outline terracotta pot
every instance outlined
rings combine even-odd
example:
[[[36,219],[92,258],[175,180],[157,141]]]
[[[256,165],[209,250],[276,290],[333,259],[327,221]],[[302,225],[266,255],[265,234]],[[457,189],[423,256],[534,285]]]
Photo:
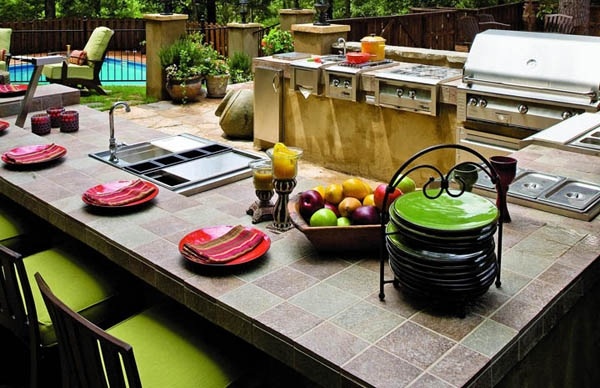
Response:
[[[229,75],[222,75],[210,76],[206,76],[207,96],[210,98],[220,98],[225,97],[230,77]]]
[[[202,83],[203,78],[201,76],[197,76],[184,80],[176,80],[172,79],[167,81],[166,85],[166,89],[173,101],[181,103],[185,103],[190,101],[194,101],[203,94]]]

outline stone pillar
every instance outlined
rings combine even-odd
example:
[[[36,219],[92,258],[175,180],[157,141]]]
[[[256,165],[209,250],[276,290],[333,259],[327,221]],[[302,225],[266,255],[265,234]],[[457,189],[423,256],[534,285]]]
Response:
[[[161,48],[172,43],[182,36],[186,34],[186,22],[189,15],[179,14],[164,15],[160,14],[147,14],[142,17],[146,20],[146,93],[148,97],[152,97],[164,100],[169,98],[165,85],[165,81],[158,54]]]
[[[258,56],[258,50],[259,44],[257,31],[261,28],[261,24],[257,23],[234,23],[227,23],[228,31],[228,56],[232,57],[235,52],[243,52],[250,56],[250,58],[254,58]]]
[[[350,31],[350,26],[346,25],[337,25],[333,24],[325,26],[320,26],[311,24],[295,24],[291,27],[294,37],[294,51],[299,52],[321,55],[330,54],[332,51],[332,45],[337,42],[338,38],[342,38],[347,39],[348,31]]]
[[[314,9],[281,9],[279,12],[280,29],[284,31],[290,31],[293,24],[301,24],[310,23],[314,21],[314,16],[316,12]]]

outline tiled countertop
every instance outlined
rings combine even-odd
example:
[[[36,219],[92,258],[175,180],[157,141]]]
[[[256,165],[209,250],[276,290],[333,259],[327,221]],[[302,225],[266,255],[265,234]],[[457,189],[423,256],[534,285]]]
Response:
[[[295,229],[276,235],[266,229],[266,223],[258,224],[272,239],[271,249],[264,257],[245,266],[221,270],[190,265],[178,252],[177,244],[187,233],[202,227],[223,224],[252,224],[245,211],[256,198],[249,179],[189,197],[162,190],[151,206],[125,213],[93,211],[82,203],[81,194],[85,189],[110,180],[132,178],[129,174],[87,157],[88,153],[106,149],[108,144],[108,114],[77,106],[80,113],[80,131],[72,134],[54,132],[42,138],[13,125],[0,136],[3,151],[22,145],[55,142],[66,147],[69,152],[61,163],[23,170],[0,167],[0,191],[71,235],[83,241],[158,289],[326,387],[369,386],[460,386],[472,384],[485,387],[494,385],[539,341],[599,277],[600,218],[585,222],[515,205],[509,206],[513,222],[505,225],[501,288],[492,287],[481,299],[469,305],[465,319],[411,302],[391,286],[386,286],[386,300],[379,301],[379,262],[376,254],[319,254],[302,234]],[[598,158],[532,146],[515,154],[521,166],[570,175],[577,174],[589,181],[600,181]],[[120,117],[115,117],[117,139],[131,144],[164,135],[139,126]],[[301,162],[297,192],[323,182],[303,178]]]

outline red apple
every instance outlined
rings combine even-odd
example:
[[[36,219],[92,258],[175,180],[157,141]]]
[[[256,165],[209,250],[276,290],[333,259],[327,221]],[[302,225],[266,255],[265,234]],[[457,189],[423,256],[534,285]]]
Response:
[[[384,210],[383,207],[383,203],[386,192],[388,188],[387,184],[382,183],[378,185],[374,192],[374,201],[375,205],[380,211]],[[388,196],[387,202],[386,203],[386,207],[385,211],[387,211],[390,205],[395,199],[403,194],[401,190],[396,187],[395,186]]]
[[[324,207],[324,200],[321,194],[317,191],[312,189],[301,192],[299,196],[299,212],[304,219],[308,222],[313,214],[318,210]]]
[[[353,225],[368,225],[381,223],[380,222],[379,210],[374,206],[370,205],[361,206],[354,210],[354,211],[351,215],[351,220]]]
[[[338,206],[335,205],[326,201],[325,202],[324,207],[330,209],[335,213],[337,217],[339,217],[341,216],[339,212]]]

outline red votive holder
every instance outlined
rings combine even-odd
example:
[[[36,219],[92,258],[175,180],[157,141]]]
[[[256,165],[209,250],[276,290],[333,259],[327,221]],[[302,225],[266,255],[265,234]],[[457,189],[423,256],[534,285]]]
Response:
[[[39,135],[45,135],[51,132],[51,119],[49,114],[45,113],[39,113],[41,114],[36,114],[31,117],[31,125],[33,133]]]
[[[60,126],[61,118],[61,114],[65,111],[65,107],[51,107],[46,110],[46,112],[50,115],[51,123],[51,127],[54,128],[59,128]]]
[[[63,132],[74,132],[79,130],[79,116],[78,111],[70,110],[66,110],[61,114],[60,131]]]

